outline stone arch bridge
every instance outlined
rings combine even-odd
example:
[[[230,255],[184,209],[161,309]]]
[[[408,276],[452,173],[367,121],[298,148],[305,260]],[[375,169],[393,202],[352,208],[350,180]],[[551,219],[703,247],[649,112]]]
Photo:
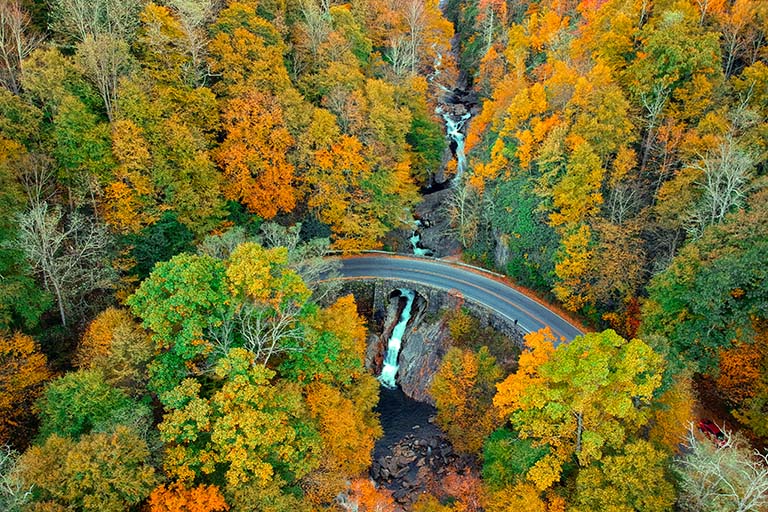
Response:
[[[380,252],[371,252],[363,254],[342,257],[341,280],[347,281],[348,288],[355,289],[352,283],[363,283],[374,308],[386,307],[391,291],[398,288],[413,289],[426,300],[425,314],[436,313],[441,309],[460,306],[469,308],[487,324],[519,340],[525,333],[535,331],[548,326],[559,340],[569,341],[584,333],[579,328],[542,303],[522,293],[510,285],[500,276],[478,268],[437,259],[411,257]],[[358,293],[363,290],[358,286]]]

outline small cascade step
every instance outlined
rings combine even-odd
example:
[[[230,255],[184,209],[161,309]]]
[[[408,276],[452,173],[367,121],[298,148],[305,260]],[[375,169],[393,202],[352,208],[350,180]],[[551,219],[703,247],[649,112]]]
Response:
[[[414,255],[419,256],[433,256],[434,252],[430,249],[425,247],[421,244],[421,234],[419,230],[423,225],[421,221],[417,219],[415,222],[415,227],[409,240],[411,244]]]
[[[461,104],[440,104],[436,109],[436,113],[443,117],[446,125],[446,135],[451,141],[451,147],[457,160],[456,173],[452,181],[454,184],[460,182],[466,167],[466,156],[464,151],[465,143],[465,135],[463,131],[472,114]]]

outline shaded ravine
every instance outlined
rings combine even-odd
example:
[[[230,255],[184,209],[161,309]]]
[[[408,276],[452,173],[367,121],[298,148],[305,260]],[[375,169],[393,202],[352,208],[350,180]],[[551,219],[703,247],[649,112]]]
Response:
[[[398,384],[399,356],[403,344],[408,342],[408,332],[416,327],[409,324],[416,291],[405,287],[398,287],[401,299],[405,299],[395,318],[389,320],[395,324],[387,341],[379,379],[381,383],[379,401],[375,410],[379,415],[384,435],[375,444],[370,475],[377,484],[390,490],[397,503],[408,511],[420,494],[437,485],[442,487],[442,479],[448,471],[459,471],[475,465],[474,458],[455,454],[445,434],[433,423],[437,410],[432,405],[409,398]],[[430,286],[445,291],[458,291],[514,323],[514,329],[533,330],[542,315],[538,309],[517,296],[515,301],[505,300],[502,296],[513,295],[511,287],[499,294],[490,279],[446,266],[441,268],[442,272],[415,263],[415,258],[399,259],[395,262],[379,258],[343,259],[341,273],[344,279],[366,279],[370,278],[401,279],[420,284],[428,283],[427,275],[433,277]],[[455,175],[446,178],[445,173],[449,159],[445,158],[438,174],[444,180],[440,183],[433,177],[420,191],[424,198],[431,196],[426,203],[438,206],[429,216],[443,211],[441,204],[453,193],[452,188],[461,186],[467,166],[465,143],[468,122],[477,111],[477,96],[460,85],[469,83],[466,76],[461,76],[453,91],[444,86],[437,87],[443,94],[438,98],[435,114],[442,117],[452,159],[455,163]],[[431,220],[415,214],[412,235],[407,239],[414,257],[431,257],[435,255],[433,248],[425,245],[422,239],[422,230],[431,228],[442,235],[449,221],[445,219],[433,226]],[[452,52],[457,53],[457,40],[455,36],[451,42]],[[561,330],[571,339],[572,333],[564,325]],[[440,66],[438,61],[432,79],[436,78]],[[457,286],[457,282],[466,283],[466,288]],[[380,262],[381,268],[373,268]]]
[[[429,421],[436,413],[436,408],[424,402],[420,402],[405,395],[400,387],[390,389],[383,386],[380,389],[380,399],[375,409],[380,415],[380,421],[385,435],[377,441],[374,450],[374,460],[390,454],[393,445],[415,430],[420,430],[422,434],[426,433],[436,435],[441,434],[441,431]],[[413,428],[418,425],[418,429]]]

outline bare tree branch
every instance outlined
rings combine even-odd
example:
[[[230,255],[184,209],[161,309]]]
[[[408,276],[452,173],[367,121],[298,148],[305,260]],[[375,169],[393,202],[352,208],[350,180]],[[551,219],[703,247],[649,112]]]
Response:
[[[702,189],[703,195],[698,207],[689,220],[689,233],[694,236],[699,236],[706,226],[721,222],[728,213],[742,204],[749,186],[756,161],[755,156],[738,147],[732,137],[728,136],[716,149],[701,157],[701,162],[691,167],[700,170],[703,174],[703,179],[696,184]]]
[[[475,189],[467,183],[463,182],[453,187],[453,192],[445,203],[445,207],[451,220],[451,227],[445,235],[457,237],[463,246],[467,247],[471,246],[477,236],[480,223],[480,198]]]
[[[121,77],[128,75],[132,67],[132,60],[128,43],[123,40],[107,34],[98,34],[94,35],[87,35],[84,41],[78,45],[78,58],[89,80],[97,87],[104,103],[107,115],[111,122],[114,118],[114,110],[117,100],[118,83]]]
[[[35,33],[30,27],[31,20],[28,14],[22,9],[18,0],[0,0],[0,84],[18,95],[21,89],[20,78],[23,72],[23,63],[25,58],[40,45],[44,38],[42,34]]]
[[[19,454],[7,445],[0,448],[0,509],[7,512],[20,512],[25,504],[31,500],[32,496],[32,486],[26,486],[18,473],[16,464]]]
[[[100,288],[111,288],[114,277],[114,272],[106,261],[108,250],[111,245],[111,238],[106,227],[76,212],[70,213],[67,219],[59,207],[49,208],[47,202],[32,206],[29,211],[19,216],[19,233],[17,243],[18,248],[24,252],[33,269],[41,278],[46,289],[55,295],[62,324],[67,325],[68,313],[89,293]]]
[[[207,49],[209,40],[207,34],[206,25],[215,18],[222,6],[221,0],[169,0],[168,4],[174,9],[187,39],[187,45],[186,49],[191,61],[186,74],[189,79],[189,86],[201,86],[210,75],[210,70],[207,63]]]
[[[63,35],[68,39],[77,43],[85,41],[88,36],[94,36],[98,34],[108,34],[114,37],[128,41],[132,39],[139,24],[139,14],[144,4],[139,0],[50,0],[51,29]]]
[[[50,157],[42,154],[30,153],[23,156],[18,162],[17,171],[20,182],[27,196],[28,203],[31,205],[39,205],[50,200],[55,195],[55,175]]]
[[[212,342],[215,356],[225,356],[232,347],[243,347],[254,353],[254,361],[265,366],[274,355],[287,352],[302,350],[302,342],[305,338],[304,331],[299,320],[301,309],[293,305],[279,311],[253,303],[246,303],[238,307],[230,313],[222,324],[210,330],[208,337]]]
[[[337,276],[340,264],[337,258],[330,257],[330,240],[326,238],[313,239],[302,243],[300,238],[301,222],[287,228],[275,223],[270,222],[262,225],[263,242],[266,247],[286,247],[288,251],[288,266],[299,274],[307,285],[313,292],[314,300],[321,302],[325,297],[335,295],[339,288],[340,282],[328,279]]]
[[[724,431],[725,438],[717,444],[709,439],[699,440],[692,424],[686,436],[684,455],[678,458],[675,470],[680,478],[680,506],[682,510],[701,512],[707,511],[740,512],[764,510],[768,503],[768,454],[752,449],[743,438],[728,431]]]

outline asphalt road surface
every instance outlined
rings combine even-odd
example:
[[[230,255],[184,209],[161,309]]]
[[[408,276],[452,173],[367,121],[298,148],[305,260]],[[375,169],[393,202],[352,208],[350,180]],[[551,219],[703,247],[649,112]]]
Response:
[[[410,257],[381,255],[371,255],[349,256],[343,258],[341,272],[343,279],[387,278],[414,282],[437,289],[458,291],[466,299],[483,305],[496,313],[512,321],[518,320],[518,325],[528,332],[535,331],[548,325],[557,338],[563,337],[569,341],[583,332],[553,311],[502,282],[493,279],[492,275],[443,261]]]

